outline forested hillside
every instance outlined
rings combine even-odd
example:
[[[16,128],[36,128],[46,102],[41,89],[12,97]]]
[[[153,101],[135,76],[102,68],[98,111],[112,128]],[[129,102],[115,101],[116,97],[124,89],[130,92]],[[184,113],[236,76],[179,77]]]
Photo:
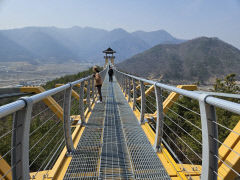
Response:
[[[231,45],[224,42],[217,38],[213,38],[201,37],[179,44],[158,45],[152,48],[134,56],[118,64],[117,67],[122,70],[129,72],[136,75],[153,79],[160,79],[164,81],[173,81],[177,82],[182,81],[190,81],[195,82],[199,81],[203,83],[210,81],[214,82],[217,77],[222,78],[230,73],[236,73],[236,78],[240,79],[239,73],[240,67],[240,50],[236,48]]]

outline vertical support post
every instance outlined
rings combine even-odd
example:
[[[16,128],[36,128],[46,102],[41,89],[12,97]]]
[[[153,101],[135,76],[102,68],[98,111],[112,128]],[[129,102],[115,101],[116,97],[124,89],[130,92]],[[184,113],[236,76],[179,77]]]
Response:
[[[125,82],[125,97],[127,97],[128,84],[127,77],[126,75],[124,80]]]
[[[128,102],[130,102],[131,98],[131,81],[129,77],[128,78]]]
[[[92,105],[95,101],[95,92],[94,81],[94,77],[92,77]]]
[[[70,123],[71,125],[70,118],[70,114],[71,102],[72,86],[69,82],[69,86],[71,86],[65,90],[64,99],[63,112],[64,128],[64,133],[65,141],[67,149],[67,155],[71,155],[74,149],[73,144],[71,132],[71,130]]]
[[[154,86],[155,90],[156,101],[157,109],[157,118],[156,129],[156,133],[154,147],[154,148],[157,153],[160,149],[161,150],[162,139],[163,135],[163,119],[164,121],[163,107],[162,90],[160,87],[156,86],[156,82]]]
[[[123,75],[123,86],[124,94],[126,91],[126,86],[125,75]]]
[[[144,117],[145,113],[145,104],[146,106],[145,91],[144,82],[142,81],[140,81],[141,96],[141,110],[140,119],[140,123],[143,124],[145,123]]]
[[[125,86],[124,81],[124,75],[121,75],[122,86],[123,94],[124,92],[124,84]]]
[[[203,94],[200,99],[199,103],[200,107],[201,120],[202,132],[202,170],[201,179],[212,180],[217,180],[218,164],[218,158],[217,160],[218,154],[218,144],[216,140],[214,140],[214,138],[218,139],[218,129],[216,123],[212,123],[217,121],[216,112],[215,107],[206,103],[205,101],[208,95]]]
[[[136,95],[137,97],[136,90],[136,82],[134,78],[132,78],[133,88],[133,105],[132,109],[135,110],[136,106]]]
[[[124,75],[123,74],[122,77],[122,84],[123,94],[125,90]]]
[[[88,79],[87,82],[87,96],[86,103],[87,101],[88,110],[91,111],[90,97],[90,79]]]
[[[121,81],[121,87],[123,91],[123,89],[124,83],[123,85],[124,81],[123,80],[123,76],[124,75],[120,74],[120,81],[121,79],[120,83]]]
[[[11,159],[12,175],[12,179],[30,179],[29,174],[29,140],[30,124],[32,112],[33,102],[31,98],[29,97],[24,97],[19,99],[23,100],[26,104],[25,108],[22,109],[14,113],[13,118],[13,128],[14,130],[12,134],[12,147],[13,149],[11,153]]]
[[[85,82],[84,81],[80,83],[80,87],[79,98],[79,106],[81,121],[82,125],[86,124],[85,123],[84,108],[84,84]]]

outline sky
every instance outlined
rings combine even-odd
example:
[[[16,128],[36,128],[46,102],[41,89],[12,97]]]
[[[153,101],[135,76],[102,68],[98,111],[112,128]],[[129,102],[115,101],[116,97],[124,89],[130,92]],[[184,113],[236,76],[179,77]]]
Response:
[[[191,39],[202,36],[217,37],[231,44],[240,49],[240,0],[0,0],[0,29],[6,29],[19,28],[27,26],[52,26],[68,28],[74,26],[87,27],[85,26],[111,30],[117,28],[122,28],[130,32],[138,30],[149,31],[164,29],[177,38],[186,39]]]

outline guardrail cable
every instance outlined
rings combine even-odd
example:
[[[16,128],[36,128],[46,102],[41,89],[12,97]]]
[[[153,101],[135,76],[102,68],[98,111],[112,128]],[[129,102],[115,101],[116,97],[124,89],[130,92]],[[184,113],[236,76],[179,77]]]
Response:
[[[15,169],[16,165],[21,161],[19,161],[9,169],[0,179],[1,180],[5,180],[5,178],[13,169],[14,167]]]
[[[193,162],[189,159],[187,155],[185,154],[184,153],[178,145],[173,141],[171,137],[170,138],[167,134],[163,129],[163,132],[168,138],[175,146],[183,155],[190,163],[190,164],[194,166]]]
[[[64,139],[60,139],[61,142],[60,143],[58,146],[58,147],[55,151],[51,158],[47,164],[44,168],[43,170],[46,170],[50,163],[53,162],[51,163],[53,164],[58,157],[57,155],[56,157],[56,154],[59,150],[61,147],[62,146],[64,145]],[[56,159],[53,161],[51,160],[53,160],[54,157]],[[49,168],[48,172],[50,170]]]
[[[55,116],[57,115],[55,114],[54,114],[50,117],[39,126],[37,126],[39,127],[35,129],[28,135],[30,136],[40,129],[40,128],[50,120]]]
[[[202,129],[196,125],[189,121],[189,120],[178,114],[170,108],[167,107],[168,110],[172,112],[172,113],[176,115],[190,124],[199,130],[202,131]]]
[[[233,149],[223,143],[217,139],[215,138],[213,138],[215,141],[224,146],[233,152],[240,157],[240,154]]]
[[[48,168],[49,163],[53,160],[52,159],[55,155],[58,149],[56,151],[55,148],[60,144],[61,146],[64,141],[63,136],[62,137],[56,144],[52,149],[48,156],[47,157],[43,162],[39,169],[38,170],[33,176],[36,177],[36,175],[40,172],[38,171],[45,170],[47,169],[45,169],[47,166]],[[48,159],[48,162],[47,164],[44,169],[43,167],[44,165],[47,161]],[[54,153],[52,155],[52,152],[56,152]]]
[[[48,108],[46,108],[37,114],[31,117],[33,118],[31,118],[32,120],[41,114],[45,112],[51,108],[49,107],[52,107],[58,105],[59,105],[60,102],[64,100],[64,98],[60,99],[59,101],[55,101],[57,102],[50,105],[46,107]]]
[[[220,158],[218,156],[214,155],[214,157],[215,157],[219,160],[230,169],[237,175],[240,177],[240,173],[239,173],[234,169],[231,167],[232,166],[228,164]]]
[[[179,136],[173,131],[175,130],[173,130],[164,122],[162,123],[173,133],[187,146],[201,161],[202,159],[190,146]]]
[[[45,133],[39,140],[38,138],[38,140],[34,145],[33,144],[29,150],[29,153],[41,140],[45,137],[46,137],[47,134],[54,128],[61,123],[60,122],[59,120],[57,123],[56,123],[46,132]]]
[[[224,128],[240,136],[240,133],[237,132],[219,123],[214,121],[211,121],[211,122],[216,124],[222,127],[223,128]]]
[[[30,168],[33,164],[43,152],[46,148],[53,140],[59,132],[61,132],[62,129],[59,129],[56,133],[52,138],[40,152],[37,156],[32,162],[29,166]]]
[[[164,113],[164,116],[168,119],[183,131],[188,135],[199,144],[202,145],[202,143],[195,138],[189,133],[179,125],[175,122],[173,121],[175,120],[173,120],[168,116]]]
[[[200,113],[197,112],[192,110],[181,104],[175,101],[171,100],[170,101],[172,102],[177,105],[178,105],[187,110],[195,114],[200,116]],[[162,98],[163,96],[166,100],[168,98],[162,95]]]
[[[15,128],[13,129],[12,129],[9,131],[0,136],[0,139],[4,138],[6,136],[11,133],[15,130],[17,129]]]

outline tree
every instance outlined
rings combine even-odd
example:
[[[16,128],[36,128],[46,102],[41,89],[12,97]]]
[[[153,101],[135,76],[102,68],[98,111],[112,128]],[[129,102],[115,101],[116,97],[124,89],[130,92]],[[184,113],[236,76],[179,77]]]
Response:
[[[238,94],[240,92],[240,88],[236,83],[236,74],[231,74],[227,75],[224,79],[218,79],[217,77],[216,82],[214,85],[214,90],[217,92],[227,93]]]

